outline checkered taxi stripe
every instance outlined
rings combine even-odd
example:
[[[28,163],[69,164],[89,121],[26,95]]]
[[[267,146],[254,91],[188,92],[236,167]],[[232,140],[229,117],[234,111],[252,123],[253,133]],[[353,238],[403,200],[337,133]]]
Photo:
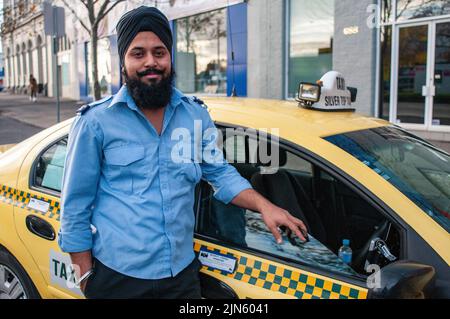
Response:
[[[0,185],[0,202],[3,202],[7,204],[13,205],[21,209],[25,209],[43,216],[60,221],[60,207],[59,201],[47,199],[41,196],[32,195],[32,194],[9,187],[8,186]],[[28,207],[29,203],[32,198],[49,204],[49,209],[45,212],[39,211]]]
[[[202,245],[196,242],[193,249],[198,253],[201,249],[217,253],[237,259],[237,264],[235,272],[231,274],[212,268],[204,266],[203,269],[215,273],[268,290],[281,293],[303,299],[367,299],[367,290],[363,289],[356,289],[331,280],[323,279],[318,278],[308,273],[304,273],[299,270],[292,271],[279,266],[273,265],[265,260],[258,260],[236,255],[224,250],[216,249]]]

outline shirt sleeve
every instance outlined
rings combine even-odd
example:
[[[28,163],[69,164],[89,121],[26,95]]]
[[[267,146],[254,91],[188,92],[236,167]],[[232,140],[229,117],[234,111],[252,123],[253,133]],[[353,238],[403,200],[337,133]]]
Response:
[[[219,149],[217,143],[220,132],[215,126],[208,112],[206,110],[203,119],[203,139],[202,137],[203,156],[201,164],[202,176],[214,189],[214,197],[220,201],[226,204],[230,203],[236,196],[244,190],[252,188],[251,184],[239,174],[237,170],[225,160],[222,150]]]
[[[61,201],[61,225],[58,238],[58,243],[62,251],[70,253],[86,251],[92,249],[92,234],[90,226],[91,225],[92,207],[97,194],[98,184],[100,175],[102,156],[102,148],[101,137],[99,133],[99,128],[95,129],[95,125],[89,122],[85,116],[81,115],[76,118],[70,130],[68,144],[68,150],[65,162],[65,167],[63,175]]]

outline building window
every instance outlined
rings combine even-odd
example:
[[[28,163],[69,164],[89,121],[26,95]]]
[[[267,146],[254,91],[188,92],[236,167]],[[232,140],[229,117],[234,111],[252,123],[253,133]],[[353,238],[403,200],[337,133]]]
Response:
[[[290,4],[289,49],[289,64],[288,97],[293,98],[298,90],[298,83],[302,81],[313,82],[319,80],[321,76],[332,69],[332,54],[334,27],[334,0],[290,0]]]
[[[450,0],[417,0],[413,1],[409,0],[398,0],[396,5],[397,9],[397,20],[401,21],[420,18],[450,14]]]
[[[226,94],[227,90],[227,14],[226,9],[222,9],[180,19],[175,21],[176,35],[176,51],[175,55],[176,83],[177,88],[186,93]]]

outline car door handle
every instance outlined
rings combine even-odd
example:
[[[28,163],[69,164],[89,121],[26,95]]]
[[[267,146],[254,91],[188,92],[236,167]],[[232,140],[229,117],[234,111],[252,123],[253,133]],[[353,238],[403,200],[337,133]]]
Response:
[[[26,217],[26,225],[29,231],[34,234],[38,236],[47,240],[51,241],[55,240],[56,236],[55,231],[52,225],[46,221],[39,217],[35,215],[30,215]]]

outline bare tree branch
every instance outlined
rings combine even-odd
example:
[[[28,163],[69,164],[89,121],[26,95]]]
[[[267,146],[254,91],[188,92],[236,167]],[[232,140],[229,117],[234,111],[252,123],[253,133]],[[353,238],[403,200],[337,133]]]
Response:
[[[108,5],[110,2],[110,0],[104,0],[95,18],[94,25],[97,26],[103,18],[101,17],[108,6]],[[97,2],[98,0],[94,1]]]
[[[85,9],[89,9],[88,6],[88,4],[86,0],[80,0],[80,2],[87,8]]]
[[[80,23],[85,30],[91,35],[91,29],[87,27],[85,23],[83,21],[78,15],[72,7],[68,4],[66,0],[62,0],[63,3],[66,8],[68,8],[75,17]]]
[[[111,7],[106,10],[102,16],[99,16],[99,20],[101,20],[109,14],[109,12],[111,12],[118,4],[127,1],[125,0],[118,0],[114,3],[112,3]]]

